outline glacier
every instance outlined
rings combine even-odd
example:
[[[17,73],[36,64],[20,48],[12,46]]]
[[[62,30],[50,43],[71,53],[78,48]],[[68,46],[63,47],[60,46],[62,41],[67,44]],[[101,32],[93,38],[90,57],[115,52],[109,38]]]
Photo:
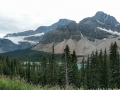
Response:
[[[37,34],[26,36],[19,36],[7,37],[2,38],[4,39],[8,39],[12,41],[13,43],[18,44],[20,43],[18,42],[28,42],[32,44],[37,44],[38,42],[26,40],[24,40],[24,38],[34,36],[41,36],[45,34],[43,33],[37,33]]]
[[[120,33],[116,31],[112,31],[111,29],[108,30],[104,28],[98,27],[97,28],[99,29],[107,32],[111,34],[119,35],[120,37]]]

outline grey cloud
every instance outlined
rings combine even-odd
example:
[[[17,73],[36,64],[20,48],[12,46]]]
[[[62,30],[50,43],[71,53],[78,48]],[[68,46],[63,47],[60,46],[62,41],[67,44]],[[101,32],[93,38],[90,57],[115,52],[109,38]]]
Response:
[[[16,23],[16,21],[9,18],[0,17],[0,31],[3,33],[14,32],[18,32],[19,30],[17,26],[15,25]]]

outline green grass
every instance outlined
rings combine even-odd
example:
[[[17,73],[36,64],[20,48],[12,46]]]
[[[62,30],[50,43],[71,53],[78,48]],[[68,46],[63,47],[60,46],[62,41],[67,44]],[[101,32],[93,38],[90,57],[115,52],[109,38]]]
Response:
[[[12,79],[8,78],[10,77],[0,76],[0,90],[65,90],[63,89],[59,89],[61,88],[57,86],[54,87],[46,86],[45,87],[37,86],[30,84],[29,84],[23,80],[20,80],[16,78]],[[65,89],[66,90],[75,90],[72,88],[67,88],[69,89]],[[81,88],[80,90],[82,90]]]
[[[16,79],[12,79],[2,76],[0,76],[0,90],[43,90],[38,87],[36,87],[25,82],[26,81]]]
[[[18,78],[10,79],[9,77],[1,76],[0,77],[0,90],[85,90],[83,89],[75,89],[71,88],[65,89],[59,89],[61,88],[57,86],[53,87],[48,86],[42,87],[38,85],[39,86],[37,86],[30,84],[29,84],[23,80],[19,80]],[[116,90],[120,90],[120,89],[113,89]],[[100,88],[99,90],[101,90]],[[110,88],[109,90],[111,90]]]

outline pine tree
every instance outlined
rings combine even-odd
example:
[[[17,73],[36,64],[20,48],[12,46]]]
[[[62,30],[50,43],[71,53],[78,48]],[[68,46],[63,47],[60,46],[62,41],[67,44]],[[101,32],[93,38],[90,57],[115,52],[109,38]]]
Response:
[[[41,61],[41,71],[40,80],[39,80],[42,86],[43,85],[44,86],[48,84],[47,81],[48,78],[47,77],[48,72],[47,74],[48,70],[48,64],[47,66],[48,62],[48,61],[46,57],[44,55]]]
[[[85,82],[86,88],[87,90],[90,89],[90,73],[91,75],[90,70],[90,63],[89,54],[87,60],[87,61],[85,69],[85,80],[86,78]]]
[[[49,84],[52,85],[57,85],[58,81],[58,65],[55,58],[54,53],[54,44],[53,46],[52,55],[50,59],[49,60],[49,78],[50,80]]]
[[[112,89],[114,88],[118,88],[118,86],[120,86],[119,82],[120,78],[120,71],[119,62],[119,58],[118,47],[116,42],[115,42],[111,44],[110,49],[110,54],[109,52],[110,60],[110,85]]]
[[[75,86],[77,86],[78,84],[77,85],[78,81],[78,72],[77,59],[76,52],[74,50],[73,53],[71,56],[72,57],[71,60],[71,83]],[[78,87],[79,87],[80,86],[78,86]]]
[[[81,87],[82,85],[84,89],[85,87],[85,62],[84,57],[83,57],[81,65],[82,65],[81,70]]]
[[[3,58],[0,54],[0,75],[4,74],[3,73],[3,68],[4,70],[3,66],[4,68],[3,63]]]
[[[64,52],[62,56],[63,61],[62,59],[62,63],[61,67],[62,67],[60,71],[63,70],[60,74],[60,82],[64,84],[61,86],[65,86],[63,87],[68,88],[70,86],[71,80],[70,82],[71,79],[70,78],[71,74],[70,76],[71,70],[71,65],[70,67],[71,63],[70,65],[71,61],[71,57],[69,47],[67,44],[65,50],[64,48]],[[62,75],[62,76],[61,77],[61,75]]]
[[[90,89],[97,89],[99,84],[98,83],[98,60],[97,62],[98,56],[98,55],[97,51],[95,55],[94,52],[91,54],[90,61],[90,73],[91,71],[90,76]]]
[[[31,70],[31,64],[29,60],[26,64],[26,76],[27,82],[30,82],[31,78],[31,72],[30,74]]]
[[[108,70],[107,57],[107,53],[105,48],[104,54],[103,58],[104,56],[103,65],[103,71],[104,69],[103,76],[103,81],[104,79],[103,84],[103,88],[106,90],[108,90],[108,78],[109,80],[108,75]]]
[[[38,78],[37,71],[36,67],[37,69],[36,64],[35,62],[32,62],[31,70],[30,74],[31,72],[31,79],[30,77],[31,80],[30,81],[34,84],[38,84]]]
[[[99,55],[99,62],[100,60],[99,64],[99,68],[100,66],[99,71],[100,71],[99,74],[99,83],[100,81],[99,85],[102,90],[104,87],[103,88],[104,84],[104,63],[103,59],[104,61],[103,57],[103,53],[101,49]]]

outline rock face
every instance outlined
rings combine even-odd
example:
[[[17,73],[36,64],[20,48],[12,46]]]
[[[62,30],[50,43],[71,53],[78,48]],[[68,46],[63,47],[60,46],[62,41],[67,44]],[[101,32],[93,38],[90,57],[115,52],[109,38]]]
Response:
[[[7,39],[0,39],[0,53],[2,53],[16,50],[20,49],[24,49],[32,47],[30,46],[32,45],[28,42],[21,42],[18,44],[13,43],[11,40]]]
[[[109,50],[108,46],[110,46],[111,42],[115,41],[119,43],[120,43],[118,39],[118,38],[120,34],[120,24],[114,17],[104,13],[104,12],[99,11],[101,12],[97,12],[93,17],[89,17],[84,19],[78,23],[77,23],[74,21],[73,21],[67,25],[65,25],[56,29],[55,30],[50,32],[45,35],[44,35],[39,44],[32,48],[34,50],[49,52],[51,52],[52,45],[54,44],[55,48],[55,53],[63,53],[63,51],[66,45],[69,45],[71,52],[74,50],[76,51],[77,55],[86,55],[92,53],[92,51],[108,48],[106,49]]]
[[[9,42],[5,44],[8,44],[9,45],[4,46],[2,46],[3,44],[0,45],[0,46],[1,49],[0,50],[0,53],[5,52],[16,50],[20,49],[24,49],[32,47],[38,43],[39,43],[43,36],[45,34],[53,30],[55,30],[55,29],[60,27],[66,25],[71,22],[71,20],[65,19],[60,19],[59,21],[55,23],[50,26],[41,26],[39,27],[35,30],[30,30],[23,32],[8,34],[2,39],[7,42]],[[14,44],[13,46],[15,48],[13,49],[9,46],[10,43],[11,46],[11,43]],[[7,47],[5,48],[7,49],[1,50],[3,49],[4,48],[3,47]],[[8,49],[6,48],[10,48],[12,49]],[[9,40],[10,42],[7,41]]]
[[[73,21],[68,24],[70,25],[67,25],[60,27],[55,30],[50,32],[45,35],[44,36],[40,42],[40,43],[44,43],[45,44],[54,42],[57,43],[55,42],[60,42],[64,40],[65,39],[70,39],[71,38],[76,40],[80,40],[81,36],[81,34],[79,30],[78,31],[78,26],[76,22],[74,21]]]
[[[65,19],[60,19],[59,21],[55,23],[50,26],[41,26],[39,27],[35,30],[30,30],[22,32],[15,33],[9,34],[8,34],[4,37],[11,37],[24,36],[34,35],[40,33],[44,33],[54,30],[59,27],[66,25],[71,22],[71,20]]]
[[[15,44],[11,41],[7,39],[0,39],[0,52],[3,53],[7,51],[13,51],[17,49],[17,45]]]
[[[71,52],[74,50],[76,51],[77,55],[85,55],[89,54],[93,51],[107,48],[107,51],[109,47],[111,42],[115,41],[119,44],[120,44],[119,40],[120,32],[120,24],[114,17],[107,14],[103,12],[99,11],[93,17],[89,17],[82,20],[78,23],[75,23],[77,22],[66,19],[61,19],[57,22],[53,24],[50,26],[42,26],[38,27],[34,32],[34,30],[30,30],[23,32],[18,33],[8,34],[4,37],[4,40],[8,39],[11,40],[8,44],[11,43],[10,46],[13,47],[14,47],[14,49],[3,49],[4,45],[3,47],[1,43],[0,49],[1,47],[0,51],[3,52],[11,51],[15,49],[23,49],[31,47],[34,47],[31,49],[35,50],[49,52],[51,52],[53,44],[55,47],[55,53],[63,53],[63,51],[66,45],[69,45]],[[9,45],[5,47],[8,48],[9,48]],[[15,43],[12,43],[13,42]],[[34,46],[35,45],[37,46]]]
[[[110,35],[117,36],[115,35],[120,35],[120,23],[112,16],[108,15],[103,12],[98,12],[92,17],[86,18],[84,19],[78,23],[79,27],[79,29],[83,35],[89,37],[89,38],[98,39],[108,38]]]

